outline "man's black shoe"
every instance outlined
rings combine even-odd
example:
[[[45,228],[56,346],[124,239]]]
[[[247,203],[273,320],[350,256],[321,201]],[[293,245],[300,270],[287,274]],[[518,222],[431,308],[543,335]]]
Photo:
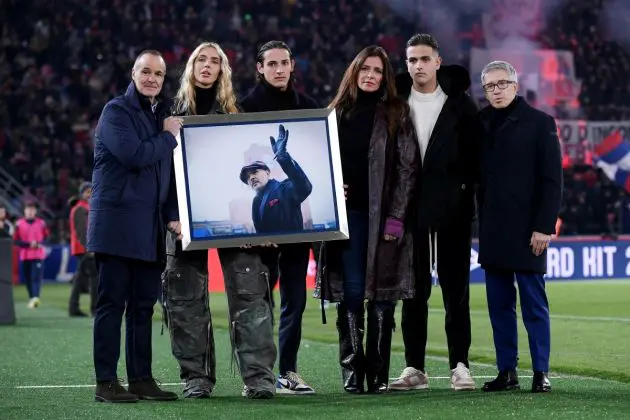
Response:
[[[129,392],[136,395],[140,400],[161,401],[171,401],[179,399],[175,392],[164,391],[160,389],[154,379],[140,381],[129,384]]]
[[[134,403],[139,401],[139,398],[135,395],[129,392],[121,385],[119,381],[112,381],[108,382],[101,382],[97,383],[95,391],[95,401],[99,402],[120,403]]]
[[[70,311],[69,314],[70,317],[87,317],[87,314],[79,310],[77,311]]]
[[[485,392],[508,391],[521,389],[520,387],[517,374],[515,370],[505,371],[499,372],[498,376],[494,380],[487,382],[483,385],[482,390]]]
[[[550,382],[548,378],[547,372],[534,372],[533,380],[532,385],[532,393],[542,393],[551,391],[551,386]]]

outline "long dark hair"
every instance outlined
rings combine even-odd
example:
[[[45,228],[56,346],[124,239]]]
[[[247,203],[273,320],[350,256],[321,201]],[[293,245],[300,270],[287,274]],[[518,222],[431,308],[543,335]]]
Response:
[[[381,59],[383,63],[383,76],[380,89],[383,93],[382,102],[386,111],[388,130],[390,137],[394,136],[399,122],[403,115],[406,103],[398,98],[396,89],[394,71],[387,54],[383,48],[379,46],[373,45],[365,48],[357,54],[345,72],[336,95],[327,108],[335,108],[343,115],[356,104],[358,92],[358,75],[367,58],[372,57],[377,57]]]

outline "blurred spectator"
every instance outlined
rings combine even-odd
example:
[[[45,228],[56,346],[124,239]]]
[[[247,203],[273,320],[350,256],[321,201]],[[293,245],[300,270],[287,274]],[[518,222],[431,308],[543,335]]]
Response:
[[[12,237],[14,232],[14,227],[13,223],[9,219],[8,214],[4,205],[0,204],[0,237]]]
[[[580,103],[588,120],[630,120],[630,80],[627,76],[630,72],[630,53],[622,48],[617,42],[607,40],[605,22],[602,17],[606,1],[600,0],[573,0],[564,2],[564,6],[558,9],[547,26],[547,32],[543,38],[548,48],[569,50],[574,54],[577,78],[582,79],[583,83],[579,99]]]

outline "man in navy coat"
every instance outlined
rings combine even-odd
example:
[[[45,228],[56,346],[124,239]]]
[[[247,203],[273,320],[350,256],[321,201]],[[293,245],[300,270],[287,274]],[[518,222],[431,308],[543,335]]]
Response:
[[[482,162],[479,195],[479,261],[486,273],[486,293],[496,352],[499,375],[484,385],[483,391],[515,390],[520,387],[517,375],[518,347],[515,283],[518,285],[523,321],[527,331],[533,370],[532,392],[547,392],[552,389],[548,377],[550,350],[550,327],[549,308],[545,287],[547,248],[554,232],[562,195],[562,174],[561,153],[556,124],[553,117],[531,107],[517,94],[518,82],[516,70],[509,63],[498,61],[486,65],[481,76],[484,90],[490,105],[481,111],[480,115],[485,133],[482,144]]]
[[[168,193],[173,150],[177,145],[176,137],[182,125],[182,119],[175,117],[167,117],[170,103],[158,100],[167,68],[160,53],[152,49],[139,54],[132,71],[132,80],[125,94],[113,99],[105,105],[96,129],[93,172],[87,243],[88,252],[94,252],[98,273],[98,293],[94,326],[94,360],[96,379],[95,400],[103,402],[135,402],[140,399],[153,400],[177,400],[176,393],[162,391],[152,378],[152,318],[154,305],[158,299],[165,258],[165,224],[163,216]],[[128,391],[120,384],[117,374],[117,367],[120,355],[121,327],[124,313],[126,330],[126,364],[129,387]]]

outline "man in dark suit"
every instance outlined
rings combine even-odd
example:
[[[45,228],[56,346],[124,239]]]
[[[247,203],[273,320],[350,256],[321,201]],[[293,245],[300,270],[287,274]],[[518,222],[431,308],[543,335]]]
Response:
[[[480,224],[479,262],[486,273],[486,291],[499,373],[497,378],[484,384],[483,391],[497,391],[519,389],[519,385],[516,371],[518,356],[517,344],[516,283],[519,289],[523,320],[528,334],[533,370],[532,392],[547,392],[552,389],[548,377],[550,349],[550,330],[549,307],[545,289],[547,249],[555,228],[562,196],[562,172],[561,153],[555,120],[551,116],[529,106],[523,98],[517,95],[518,83],[516,70],[507,62],[495,61],[486,65],[482,72],[482,84],[490,105],[480,112],[480,118],[485,132],[482,147],[481,181],[478,195]]]
[[[240,174],[240,178],[242,182],[249,185],[257,193],[252,203],[252,218],[257,233],[271,233],[303,230],[303,218],[301,210],[301,204],[310,194],[312,190],[312,185],[300,166],[294,161],[286,150],[289,132],[280,124],[278,141],[271,137],[272,145],[276,158],[288,178],[281,182],[270,178],[270,169],[264,162],[256,161],[242,168]]]
[[[297,395],[307,395],[316,392],[301,377],[297,371],[297,356],[301,340],[302,316],[306,306],[306,281],[311,245],[307,243],[296,243],[261,249],[260,254],[263,262],[270,270],[270,289],[274,289],[280,277],[281,309],[279,331],[279,376],[276,389],[278,393]],[[259,47],[256,58],[258,83],[241,102],[244,112],[262,112],[319,108],[313,99],[297,90],[293,73],[295,62],[291,49],[282,41],[270,41]]]
[[[173,149],[177,146],[176,137],[183,123],[180,117],[163,118],[168,114],[170,103],[158,99],[167,68],[160,53],[152,49],[139,54],[132,71],[132,80],[125,94],[115,98],[105,105],[96,129],[93,176],[86,250],[94,253],[99,278],[94,326],[94,361],[97,385],[94,399],[104,402],[135,402],[140,399],[153,400],[177,400],[176,393],[162,391],[152,377],[152,350],[151,345],[153,308],[158,298],[165,259],[164,237],[166,232],[163,214],[168,194]],[[121,338],[120,333],[123,314],[126,320],[126,364],[129,387],[128,391],[118,382],[117,371]]]

